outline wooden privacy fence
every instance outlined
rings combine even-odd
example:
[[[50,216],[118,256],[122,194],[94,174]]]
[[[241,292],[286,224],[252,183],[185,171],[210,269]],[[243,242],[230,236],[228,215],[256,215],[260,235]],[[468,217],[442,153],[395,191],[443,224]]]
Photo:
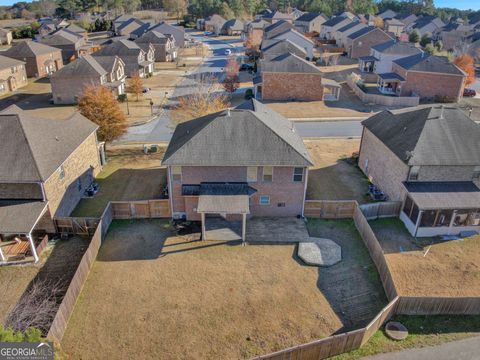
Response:
[[[153,218],[169,218],[171,213],[168,199],[163,199],[159,200],[131,201],[116,201],[110,202],[115,219],[130,219]]]
[[[480,297],[458,297],[454,298],[450,297],[412,297],[402,296],[399,300],[398,307],[396,313],[404,315],[480,315]]]
[[[308,217],[330,219],[352,218],[355,209],[357,205],[357,202],[353,200],[338,201],[322,200],[305,200],[304,215]]]
[[[369,220],[380,218],[391,217],[395,217],[399,216],[402,204],[402,202],[396,201],[392,201],[388,202],[380,202],[365,204],[359,206],[368,221]]]
[[[55,226],[58,233],[64,233],[78,235],[93,235],[100,221],[100,218],[80,217],[61,217],[54,219]]]

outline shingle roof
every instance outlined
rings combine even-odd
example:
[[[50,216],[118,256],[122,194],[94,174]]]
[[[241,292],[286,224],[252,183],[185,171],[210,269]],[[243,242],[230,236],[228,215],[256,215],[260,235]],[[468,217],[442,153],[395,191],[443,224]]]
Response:
[[[384,20],[386,21],[384,22],[388,25],[400,26],[404,26],[405,24],[401,21],[399,19],[393,18],[391,19]]]
[[[293,124],[283,117],[257,101],[252,99],[229,111],[223,111],[195,119],[178,125],[166,150],[163,162],[164,165],[230,166],[260,166],[264,165],[293,166],[310,166],[312,163],[301,137],[295,132]]]
[[[122,61],[119,57],[115,56],[96,56],[92,58],[107,72],[110,73],[113,71],[116,61]]]
[[[92,55],[97,56],[108,56],[119,55],[117,56],[126,55],[130,55],[138,53],[142,50],[138,44],[130,40],[122,39],[123,40],[116,41],[104,47],[97,51]]]
[[[361,29],[347,36],[349,38],[353,40],[358,38],[377,29],[375,26],[368,26],[366,27]]]
[[[267,40],[268,39],[275,36],[280,33],[292,28],[293,26],[292,24],[286,21],[282,20],[281,20],[277,22],[264,28],[264,36]]]
[[[0,200],[0,233],[9,234],[27,234],[31,232],[40,217],[45,211],[47,206],[47,202],[22,200],[10,201]]]
[[[407,70],[427,72],[432,72],[448,74],[454,75],[465,76],[465,73],[461,70],[454,64],[449,61],[448,58],[439,56],[430,56],[424,53],[414,55],[392,61]]]
[[[272,72],[295,73],[304,73],[321,74],[321,70],[310,62],[294,54],[290,53],[284,53],[272,59],[262,61],[261,66],[262,72]]]
[[[228,30],[228,29],[235,30],[243,30],[244,28],[244,23],[241,21],[237,19],[230,19],[223,24],[222,28]]]
[[[433,106],[434,107],[415,108],[402,111],[384,111],[369,118],[361,123],[367,128],[394,153],[403,161],[409,165],[480,165],[480,126],[467,117],[460,109],[451,107]]]
[[[297,36],[297,38],[300,38],[309,43],[314,44],[313,41],[299,32],[292,28],[289,29],[284,31],[277,34],[273,36],[273,39],[278,39],[282,36],[289,33],[293,34]],[[293,42],[294,42],[294,40],[290,40]]]
[[[40,40],[41,42],[52,46],[69,45],[74,44],[84,38],[81,35],[71,32],[66,29],[60,29],[44,37]]]
[[[0,113],[0,151],[2,155],[0,159],[0,182],[45,181],[89,135],[93,133],[99,127],[78,113],[65,120],[55,120],[39,118],[26,113],[17,107],[12,106]]]
[[[140,27],[144,26],[145,24],[144,22],[138,19],[132,17],[132,18],[129,19],[116,28],[116,31],[119,31],[126,28],[130,26],[133,26],[131,27],[137,29]]]
[[[344,16],[337,16],[327,20],[324,24],[323,22],[322,26],[327,26],[332,27],[338,24],[347,19],[350,20],[348,17]]]
[[[393,40],[386,41],[387,42],[372,46],[372,49],[385,54],[403,55],[408,56],[410,55],[421,54],[422,50],[416,47],[412,43],[401,42]]]
[[[342,27],[339,29],[337,31],[342,33],[356,26],[363,25],[365,28],[366,26],[366,25],[358,21],[354,21],[350,23],[343,27]]]
[[[25,62],[15,59],[11,58],[6,56],[0,55],[0,69],[4,69],[9,68],[13,66],[17,66],[23,64],[25,64]]]
[[[286,53],[291,53],[303,58],[307,57],[306,51],[302,48],[289,40],[281,40],[276,42],[262,49],[262,54],[269,56],[275,56],[280,55]]]
[[[83,33],[87,32],[87,30],[77,25],[73,24],[70,24],[64,28],[72,32],[77,33]]]
[[[98,74],[96,75],[100,76],[107,74],[107,72],[92,55],[86,55],[71,62],[57,71],[51,75],[52,78],[56,78],[76,76]]]
[[[296,19],[296,21],[303,22],[309,22],[321,16],[321,18],[322,16],[325,20],[329,18],[325,15],[321,13],[317,12],[309,12],[305,13]]]
[[[21,58],[28,57],[33,57],[44,54],[49,54],[55,52],[59,52],[60,49],[43,44],[37,42],[29,41],[23,41],[18,43],[2,53],[7,56],[16,58],[21,57]]]

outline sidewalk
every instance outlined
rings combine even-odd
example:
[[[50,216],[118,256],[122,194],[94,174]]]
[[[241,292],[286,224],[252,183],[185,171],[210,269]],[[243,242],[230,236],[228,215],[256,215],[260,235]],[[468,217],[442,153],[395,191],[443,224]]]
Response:
[[[403,351],[376,355],[362,358],[364,360],[405,360],[403,359],[413,360],[480,360],[480,336],[468,339],[446,343],[433,347],[429,347],[405,350]]]

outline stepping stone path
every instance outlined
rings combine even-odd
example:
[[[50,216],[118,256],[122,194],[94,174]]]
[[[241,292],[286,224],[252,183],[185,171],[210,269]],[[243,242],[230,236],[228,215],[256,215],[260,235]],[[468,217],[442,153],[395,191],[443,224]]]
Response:
[[[298,246],[298,255],[305,263],[309,265],[320,266],[331,266],[341,261],[342,260],[341,247],[333,241],[329,239],[319,238],[315,238],[311,237],[309,242],[300,242]]]

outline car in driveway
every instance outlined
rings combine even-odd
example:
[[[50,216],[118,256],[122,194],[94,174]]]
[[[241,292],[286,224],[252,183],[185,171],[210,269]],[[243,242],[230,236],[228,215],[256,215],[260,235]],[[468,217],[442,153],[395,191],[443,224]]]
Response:
[[[475,97],[476,95],[476,90],[469,88],[465,88],[464,90],[463,97]]]
[[[231,55],[232,53],[231,49],[225,49],[225,53],[224,51],[225,55]]]

